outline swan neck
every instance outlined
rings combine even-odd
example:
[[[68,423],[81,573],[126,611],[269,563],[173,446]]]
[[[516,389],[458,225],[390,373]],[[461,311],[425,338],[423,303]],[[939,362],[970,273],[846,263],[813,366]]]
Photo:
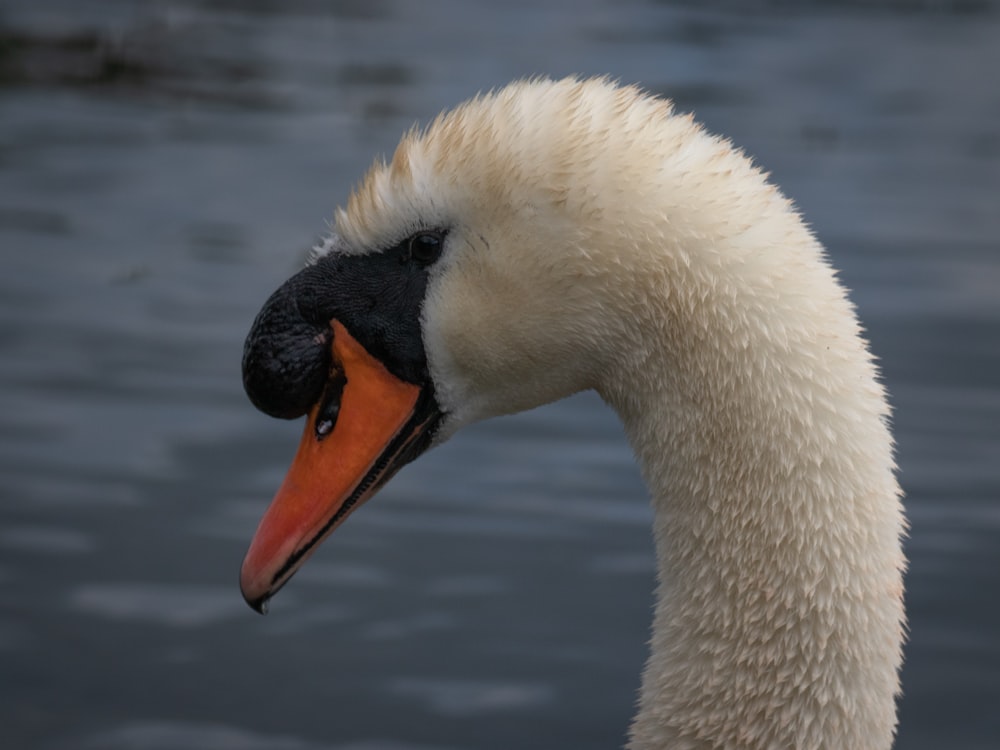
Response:
[[[675,290],[658,293],[664,305],[647,327],[645,342],[601,391],[623,419],[652,495],[658,580],[650,657],[643,676],[639,711],[632,729],[630,748],[827,748],[884,749],[892,744],[903,616],[900,537],[903,529],[884,396],[851,307],[818,254],[816,263],[802,269],[794,283],[812,297],[804,306],[801,293],[789,292],[794,310],[782,310],[782,292],[769,284],[770,307],[747,305],[738,292],[703,293],[709,304],[679,308]]]

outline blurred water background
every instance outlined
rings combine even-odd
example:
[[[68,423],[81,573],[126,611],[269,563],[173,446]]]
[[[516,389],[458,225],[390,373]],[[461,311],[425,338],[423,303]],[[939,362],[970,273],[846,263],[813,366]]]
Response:
[[[471,429],[407,469],[322,548],[261,619],[243,605],[235,579],[245,547],[293,452],[301,427],[258,415],[242,394],[239,367],[243,335],[266,296],[291,273],[375,153],[390,151],[402,130],[479,91],[531,74],[608,74],[662,93],[752,154],[801,207],[852,289],[894,399],[902,481],[910,518],[908,600],[911,622],[898,748],[1000,748],[1000,319],[1000,3],[988,0],[722,1],[404,2],[400,0],[47,0],[7,0],[0,11],[0,740],[9,750],[446,750],[609,748],[623,744],[645,651],[654,574],[646,494],[614,416],[591,394]]]

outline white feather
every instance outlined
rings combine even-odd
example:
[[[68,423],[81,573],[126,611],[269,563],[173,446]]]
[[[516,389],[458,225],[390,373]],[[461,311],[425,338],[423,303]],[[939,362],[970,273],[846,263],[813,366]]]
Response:
[[[652,494],[660,582],[649,657],[630,743],[631,748],[783,748],[853,750],[888,748],[892,743],[904,621],[900,535],[904,532],[885,398],[852,307],[819,245],[786,199],[744,155],[659,99],[603,79],[527,80],[473,100],[404,138],[390,163],[375,165],[335,221],[340,252],[364,252],[389,246],[419,229],[447,229],[446,255],[435,270],[423,311],[424,342],[439,401],[448,413],[441,439],[469,422],[538,405],[592,387],[620,414]]]

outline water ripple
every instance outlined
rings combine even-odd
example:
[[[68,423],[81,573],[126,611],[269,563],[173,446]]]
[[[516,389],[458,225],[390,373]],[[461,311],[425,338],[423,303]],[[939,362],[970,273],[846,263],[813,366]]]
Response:
[[[537,684],[486,682],[466,680],[455,680],[412,678],[397,678],[390,683],[389,691],[395,694],[413,698],[425,703],[429,710],[443,715],[464,717],[501,711],[523,710],[540,707],[553,699],[553,691],[549,686]]]
[[[70,596],[72,607],[80,612],[119,621],[147,621],[173,627],[197,627],[244,615],[246,609],[229,587],[198,585],[137,583],[92,583],[78,587]]]
[[[15,526],[0,530],[0,548],[45,554],[79,554],[93,551],[96,545],[90,536],[76,530],[45,526]]]
[[[62,745],[87,750],[176,750],[181,747],[187,750],[444,750],[444,748],[385,740],[371,740],[337,744],[319,743],[293,736],[258,733],[245,728],[221,724],[184,722],[160,720],[150,720],[130,723],[116,728],[96,733],[78,742]]]

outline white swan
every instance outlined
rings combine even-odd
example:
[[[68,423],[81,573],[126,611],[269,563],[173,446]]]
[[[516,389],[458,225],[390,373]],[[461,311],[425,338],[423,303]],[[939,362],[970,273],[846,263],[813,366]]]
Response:
[[[673,111],[670,103],[602,79],[521,82],[471,101],[404,138],[389,164],[376,163],[336,219],[335,230],[308,267],[281,287],[262,310],[246,343],[243,378],[252,401],[268,413],[288,418],[310,413],[295,462],[258,530],[243,566],[241,584],[246,600],[259,609],[336,525],[404,464],[471,421],[522,410],[592,387],[620,414],[651,491],[659,580],[651,646],[629,748],[827,748],[838,750],[884,749],[892,744],[903,632],[901,514],[884,394],[851,306],[817,243],[787,200],[739,151]]]

